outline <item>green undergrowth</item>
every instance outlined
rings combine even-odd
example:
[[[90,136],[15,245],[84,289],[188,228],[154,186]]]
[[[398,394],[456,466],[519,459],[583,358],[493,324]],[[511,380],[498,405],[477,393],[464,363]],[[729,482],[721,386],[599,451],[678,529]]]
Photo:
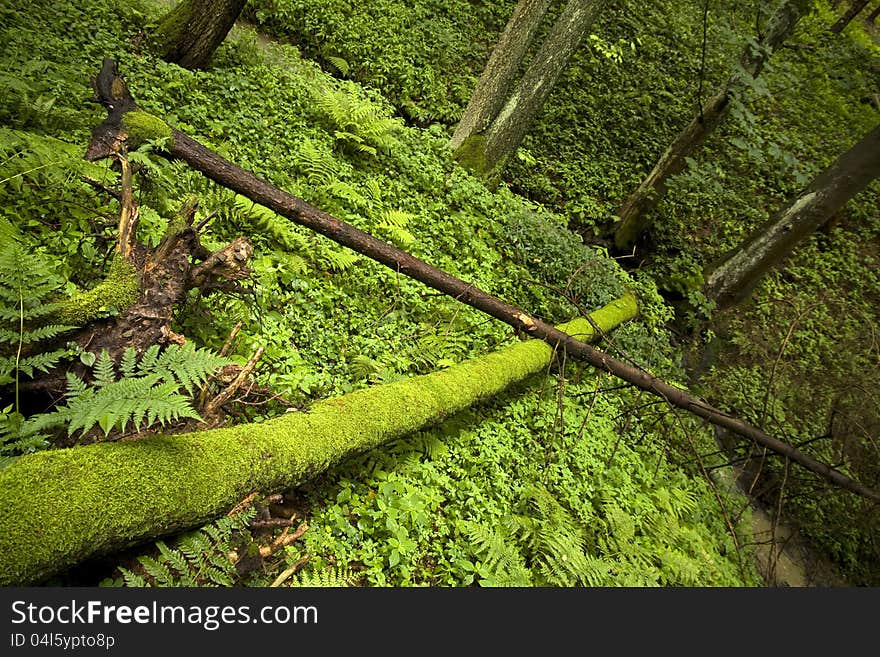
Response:
[[[827,31],[842,9],[820,0],[745,93],[733,101],[730,114],[682,172],[671,180],[668,194],[655,210],[653,227],[636,257],[623,262],[647,267],[642,276],[652,278],[669,295],[687,302],[678,324],[688,331],[702,331],[712,307],[699,289],[704,268],[730,250],[880,120],[880,50],[877,31],[855,20],[840,36]],[[721,317],[698,340],[701,391],[714,402],[748,418],[871,486],[880,486],[877,470],[876,337],[878,299],[876,279],[880,187],[876,181],[805,245],[780,272],[771,273],[743,307]],[[591,30],[595,33],[569,64],[504,177],[511,190],[556,212],[568,226],[590,235],[601,233],[671,140],[732,72],[744,47],[767,22],[754,3],[710,3],[704,35],[702,4],[666,0],[655,3],[610,3]],[[415,30],[390,30],[372,12],[380,6],[384,17],[401,16],[402,4],[389,0],[340,12],[335,1],[258,0],[250,5],[252,17],[321,60],[336,76],[359,80],[383,94],[406,119],[450,134],[468,96],[415,94],[421,75],[444,79],[451,88],[472,88],[515,2],[502,3],[490,13],[474,6],[441,8],[429,0],[407,2],[407,11],[432,17]],[[856,583],[878,582],[877,515],[847,493],[841,493],[770,459],[764,467],[767,504],[780,509]],[[423,31],[444,35],[451,20],[458,36],[442,50],[459,60],[440,58],[424,64],[415,55],[427,41]],[[596,43],[633,45],[609,57]],[[780,508],[777,492],[784,478],[786,491]],[[344,57],[343,68],[335,67],[330,56]],[[472,35],[485,34],[488,45]],[[712,357],[720,358],[708,373]]]
[[[601,249],[588,247],[565,228],[569,219],[503,187],[495,193],[453,164],[443,124],[417,130],[396,117],[391,90],[332,77],[290,45],[259,46],[254,32],[240,28],[219,50],[209,71],[190,72],[153,57],[145,32],[161,14],[154,5],[127,2],[53,3],[36,0],[26,17],[18,9],[0,5],[0,151],[0,219],[16,227],[24,242],[56,258],[64,298],[96,286],[111,269],[119,204],[84,177],[108,186],[118,185],[118,174],[110,164],[81,162],[91,128],[104,117],[88,83],[106,56],[113,56],[141,108],[293,194],[553,323],[596,309],[634,286],[639,295],[642,318],[614,334],[614,346],[657,374],[683,379],[665,327],[671,314],[648,277],[631,277]],[[347,568],[367,585],[726,585],[755,584],[746,553],[738,556],[716,495],[699,475],[689,441],[710,452],[709,436],[684,418],[637,410],[649,400],[567,364],[565,385],[549,374],[478,409],[332,470],[302,492],[309,511],[304,548],[312,558],[307,571],[318,581],[325,568]],[[244,325],[229,357],[241,364],[264,345],[258,380],[302,409],[321,399],[431,371],[489,351],[516,338],[508,327],[290,223],[157,154],[163,144],[147,140],[128,155],[135,165],[141,241],[155,247],[175,213],[193,194],[201,201],[197,220],[213,215],[200,239],[213,250],[244,234],[255,244],[251,290],[245,295],[191,295],[173,325],[199,346],[218,350],[238,321]],[[280,406],[266,404],[243,410],[229,421],[260,421],[280,414]],[[278,557],[254,583],[264,583],[301,555],[297,545]],[[502,25],[508,7],[468,8],[486,25]],[[474,76],[486,49],[475,39],[469,65]],[[731,518],[740,518],[735,501],[719,493]],[[453,116],[454,109],[440,107],[420,116]],[[460,104],[465,91],[438,95]],[[418,83],[435,91],[434,79]]]
[[[659,416],[646,415],[634,421],[621,411],[634,402],[632,393],[601,392],[614,381],[570,367],[566,378],[542,377],[514,393],[456,416],[435,430],[421,432],[329,471],[301,492],[310,507],[310,528],[303,543],[285,557],[290,563],[306,552],[311,555],[310,572],[345,564],[356,571],[363,585],[394,586],[695,586],[738,586],[757,583],[747,551],[738,554],[717,502],[705,481],[677,465],[688,459],[686,446],[681,453],[657,437]],[[736,499],[721,495],[731,516],[741,510]],[[697,438],[705,446],[709,433]]]

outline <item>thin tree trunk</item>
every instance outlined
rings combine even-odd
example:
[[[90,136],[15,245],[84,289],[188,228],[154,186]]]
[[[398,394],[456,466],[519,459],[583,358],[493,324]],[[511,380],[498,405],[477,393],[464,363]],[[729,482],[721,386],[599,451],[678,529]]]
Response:
[[[857,15],[866,8],[870,0],[854,0],[849,8],[840,18],[840,19],[829,28],[831,32],[838,33],[842,32]]]
[[[650,214],[666,193],[668,179],[683,170],[688,156],[698,149],[727,115],[731,98],[730,81],[727,86],[709,100],[703,107],[701,112],[676,138],[663,154],[647,177],[640,184],[636,191],[627,198],[618,213],[621,220],[614,233],[615,247],[620,251],[630,251],[638,238],[650,227]]]
[[[797,244],[821,226],[837,212],[854,196],[866,188],[880,173],[880,124],[850,149],[841,155],[794,200],[749,237],[741,246],[712,269],[706,278],[706,293],[722,308],[728,307],[746,298],[763,275],[786,258]]]
[[[651,219],[650,214],[666,193],[668,179],[684,169],[687,158],[697,150],[727,115],[732,97],[743,92],[751,80],[759,75],[768,59],[792,33],[797,23],[809,8],[810,3],[804,0],[787,0],[774,14],[769,22],[766,33],[760,40],[757,52],[748,46],[741,58],[741,69],[733,74],[723,88],[704,105],[701,111],[675,139],[662,155],[649,174],[638,187],[624,202],[618,212],[619,219],[614,236],[616,248],[620,251],[630,251],[635,243],[650,226]]]
[[[206,67],[214,53],[223,41],[240,14],[247,0],[183,0],[162,19],[157,31],[160,51],[165,60],[189,69],[197,69]]]
[[[430,426],[537,373],[546,371],[554,356],[554,349],[540,340],[529,340],[433,373],[371,388],[313,404],[307,412],[289,413],[265,422],[171,436],[160,436],[40,452],[21,457],[0,472],[0,586],[33,584],[85,559],[124,549],[130,545],[202,524],[224,512],[255,490],[268,493],[300,485],[346,457]],[[591,314],[589,320],[579,319],[560,327],[586,341],[599,337],[592,323],[605,333],[637,315],[635,298],[629,294]]]
[[[880,5],[878,5],[874,10],[868,17],[867,20],[872,23],[875,23],[877,19],[880,14]]]
[[[459,148],[465,139],[475,133],[482,132],[501,109],[507,97],[526,52],[552,0],[520,0],[493,49],[488,62],[480,78],[451,140],[450,145],[453,151]]]
[[[509,160],[521,143],[530,124],[538,114],[556,82],[607,0],[569,0],[528,70],[507,99],[489,127],[482,133],[473,134],[465,140],[456,152],[456,158],[465,166],[490,181],[498,178]]]

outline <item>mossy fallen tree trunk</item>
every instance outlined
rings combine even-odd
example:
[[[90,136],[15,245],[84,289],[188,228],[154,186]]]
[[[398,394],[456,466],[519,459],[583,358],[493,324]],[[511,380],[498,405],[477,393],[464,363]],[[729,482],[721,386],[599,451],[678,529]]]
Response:
[[[254,490],[269,493],[298,485],[352,454],[362,452],[435,423],[534,374],[546,370],[555,352],[545,341],[528,340],[441,371],[367,389],[314,404],[307,412],[287,414],[263,423],[125,442],[103,443],[26,455],[0,472],[0,586],[35,583],[90,557],[106,554],[152,538],[199,525],[224,512]],[[637,315],[636,298],[629,294],[591,314],[590,319],[604,332]],[[577,319],[559,328],[585,341],[596,336],[589,320]]]

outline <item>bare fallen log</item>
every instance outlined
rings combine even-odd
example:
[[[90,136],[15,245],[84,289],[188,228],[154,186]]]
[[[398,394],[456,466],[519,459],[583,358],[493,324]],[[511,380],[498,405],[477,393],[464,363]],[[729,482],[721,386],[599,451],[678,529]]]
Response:
[[[540,340],[529,340],[430,374],[367,389],[314,404],[307,412],[288,413],[267,422],[170,436],[156,436],[134,441],[96,443],[84,446],[40,452],[21,457],[0,472],[0,586],[33,584],[88,558],[117,551],[146,540],[203,524],[226,511],[255,490],[267,493],[296,486],[350,455],[372,448],[435,423],[530,376],[546,370],[555,354],[552,348]],[[635,298],[630,294],[589,315],[591,320],[578,319],[560,328],[585,340],[596,338],[593,323],[604,333],[638,314]]]
[[[583,360],[663,399],[667,402],[780,454],[845,489],[875,501],[880,501],[880,493],[846,476],[837,470],[808,456],[789,444],[716,408],[685,390],[673,386],[644,370],[621,361],[565,333],[517,308],[342,221],[275,187],[203,146],[183,133],[170,127],[162,120],[138,109],[112,59],[105,59],[101,72],[93,82],[97,98],[108,110],[108,118],[93,130],[92,140],[86,154],[88,159],[98,159],[112,153],[119,143],[132,139],[139,141],[150,139],[163,141],[168,156],[182,160],[216,182],[312,230],[510,325],[559,349],[565,349],[568,355]],[[101,96],[101,90],[110,90],[109,95]]]

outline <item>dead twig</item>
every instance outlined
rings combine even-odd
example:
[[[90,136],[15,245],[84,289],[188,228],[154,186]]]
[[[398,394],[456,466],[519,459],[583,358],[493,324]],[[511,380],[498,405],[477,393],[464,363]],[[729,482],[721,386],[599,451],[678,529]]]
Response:
[[[256,520],[250,523],[250,527],[255,529],[272,528],[277,528],[281,527],[288,528],[294,524],[296,520],[296,516],[295,515],[287,519],[283,518],[272,518],[265,520]]]
[[[227,355],[234,341],[241,329],[244,324],[239,320],[230,332],[228,337],[221,348],[219,354],[224,357]]]
[[[309,560],[311,556],[306,555],[284,570],[272,583],[269,587],[278,587],[304,566]]]
[[[254,491],[246,497],[228,512],[226,516],[232,516],[237,514],[243,511],[252,505],[254,501],[260,493],[258,491]]]
[[[230,332],[219,353],[220,357],[225,357],[231,348],[234,341],[244,324],[239,320]],[[203,413],[208,401],[208,396],[212,387],[210,379],[202,387],[199,394],[198,404],[198,408]]]
[[[119,255],[127,261],[131,261],[136,243],[136,233],[139,220],[138,206],[133,197],[133,185],[131,167],[123,153],[119,152],[116,156],[122,168],[120,202],[121,206],[119,224],[118,238],[116,250]]]
[[[308,529],[308,525],[304,522],[292,533],[289,533],[289,527],[271,544],[267,546],[263,546],[259,548],[259,553],[261,557],[268,558],[285,547],[292,544],[302,537]]]
[[[212,417],[217,415],[220,409],[235,393],[244,382],[253,370],[256,364],[263,354],[265,350],[265,346],[260,346],[245,366],[231,383],[211,401],[207,405],[205,409],[205,416]]]

